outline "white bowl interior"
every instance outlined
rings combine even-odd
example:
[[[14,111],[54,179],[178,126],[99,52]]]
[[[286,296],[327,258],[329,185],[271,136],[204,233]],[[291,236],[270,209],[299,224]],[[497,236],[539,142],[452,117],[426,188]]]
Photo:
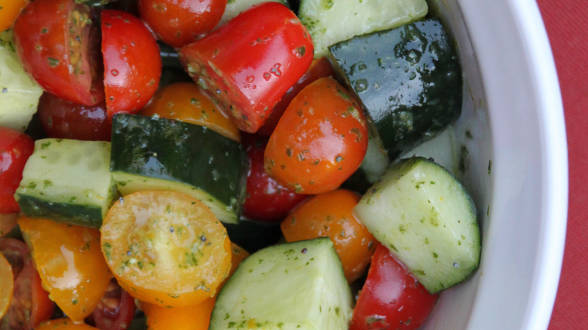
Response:
[[[442,137],[430,143],[439,145],[445,143],[451,155],[440,162],[459,158],[466,170],[461,172],[452,164],[442,164],[453,168],[469,190],[477,205],[483,240],[482,261],[479,269],[470,280],[444,292],[424,329],[541,329],[547,326],[556,292],[563,251],[567,205],[567,156],[561,100],[551,52],[536,3],[530,0],[503,0],[481,1],[455,0],[435,0],[431,3],[452,33],[456,41],[464,75],[463,113],[453,129],[451,138]],[[450,140],[454,142],[453,147],[446,143]]]

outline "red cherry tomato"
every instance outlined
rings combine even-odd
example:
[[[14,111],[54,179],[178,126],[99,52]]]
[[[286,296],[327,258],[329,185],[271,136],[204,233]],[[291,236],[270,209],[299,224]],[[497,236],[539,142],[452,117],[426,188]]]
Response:
[[[98,44],[99,38],[95,27],[92,21],[89,7],[74,0],[36,0],[26,7],[16,21],[14,27],[16,48],[25,68],[45,90],[67,100],[86,105],[95,105],[105,100],[98,60]]]
[[[102,30],[102,51],[104,63],[104,83],[106,98],[106,105],[109,118],[117,112],[137,112],[151,99],[157,89],[161,75],[162,65],[159,49],[155,40],[151,33],[139,19],[125,12],[114,10],[103,10],[101,14]]]
[[[97,328],[101,329],[118,330],[122,330],[128,328],[134,316],[135,310],[135,303],[133,298],[117,284],[115,280],[112,280],[104,296],[95,309],[92,315]]]
[[[74,139],[83,140],[102,140],[106,141],[110,140],[110,131],[111,127],[107,118],[106,109],[104,103],[93,106],[87,106],[70,102],[64,99],[59,98],[49,93],[44,93],[40,99],[38,109],[38,114],[44,130],[49,137]]]
[[[9,213],[18,212],[20,209],[13,196],[22,178],[22,173],[28,157],[32,154],[34,147],[33,140],[27,135],[8,128],[0,127],[0,213]]]
[[[283,219],[293,207],[307,196],[297,194],[278,183],[265,172],[263,165],[265,141],[254,136],[244,136],[244,141],[250,164],[250,168],[247,178],[247,196],[243,208],[244,213],[248,218],[263,221],[279,221]]]
[[[417,329],[426,319],[432,310],[439,295],[432,295],[409,273],[407,269],[396,260],[385,246],[379,244],[372,258],[371,264],[366,281],[359,295],[353,314],[350,330],[401,329]]]
[[[228,0],[139,0],[138,4],[141,17],[152,28],[162,41],[174,47],[181,47],[197,39],[198,37],[214,28],[220,20],[224,12]]]
[[[333,79],[327,77],[318,79],[304,88],[290,103],[279,121],[268,142],[265,152],[265,171],[280,183],[301,194],[319,194],[336,189],[359,168],[367,150],[368,136],[366,119],[361,109],[350,97],[346,90]]]
[[[283,5],[275,2],[268,2],[253,7],[202,39],[183,47],[180,51],[180,58],[192,78],[217,101],[223,110],[230,115],[241,130],[252,133],[256,132],[270,115],[271,111],[290,87],[305,73],[312,61],[314,49],[309,34],[293,12]]]
[[[6,314],[0,321],[0,329],[33,329],[40,323],[48,319],[53,314],[54,306],[53,302],[49,299],[48,294],[42,287],[40,278],[33,265],[28,248],[23,242],[15,239],[7,238],[0,238],[0,251],[10,263],[12,267],[15,280],[14,285],[13,298]]]
[[[305,87],[317,79],[330,76],[334,74],[332,67],[329,62],[325,57],[314,59],[310,67],[296,83],[291,87],[288,90],[272,111],[269,117],[262,127],[257,132],[259,135],[270,136],[282,115],[293,98]]]

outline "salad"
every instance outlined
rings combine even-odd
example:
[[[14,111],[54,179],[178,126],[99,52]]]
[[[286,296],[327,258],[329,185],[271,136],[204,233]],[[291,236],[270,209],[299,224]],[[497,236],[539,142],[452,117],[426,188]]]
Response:
[[[440,292],[466,280],[479,266],[481,246],[476,207],[466,190],[452,172],[430,158],[410,156],[416,147],[447,129],[461,115],[462,87],[460,63],[449,33],[423,0],[275,0],[16,0],[0,7],[0,329],[419,329],[433,309]]]

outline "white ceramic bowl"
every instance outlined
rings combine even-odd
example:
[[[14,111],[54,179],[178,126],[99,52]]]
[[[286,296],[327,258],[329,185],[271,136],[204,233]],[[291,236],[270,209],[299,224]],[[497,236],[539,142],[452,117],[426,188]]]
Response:
[[[557,77],[551,51],[541,17],[535,1],[527,0],[434,0],[434,4],[455,37],[464,73],[464,111],[455,128],[458,149],[466,148],[468,153],[464,160],[467,169],[462,178],[475,199],[482,224],[483,242],[482,261],[479,269],[472,279],[443,293],[425,328],[456,330],[461,329],[488,330],[523,329],[545,329],[549,321],[558,283],[564,246],[567,210],[567,153],[563,112]],[[471,132],[472,138],[465,137],[467,129]]]

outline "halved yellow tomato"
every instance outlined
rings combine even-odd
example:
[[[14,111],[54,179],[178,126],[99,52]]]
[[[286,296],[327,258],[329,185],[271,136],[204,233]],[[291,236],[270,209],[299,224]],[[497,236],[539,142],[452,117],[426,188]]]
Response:
[[[73,323],[70,319],[64,318],[59,318],[61,319],[56,319],[44,322],[39,325],[35,330],[97,330],[97,328],[88,325],[83,323]]]
[[[108,286],[112,276],[105,262],[99,246],[100,242],[98,230],[84,227],[66,224],[47,219],[21,217],[18,221],[19,226],[25,238],[32,250],[32,258],[41,279],[43,286],[49,293],[50,298],[55,302],[68,317],[75,321],[81,321],[92,312],[102,297]]]
[[[126,196],[115,203],[108,212],[101,228],[101,237],[102,249],[108,265],[113,272],[119,283],[129,294],[142,301],[163,306],[177,307],[195,305],[209,298],[214,297],[222,281],[228,276],[231,266],[231,245],[225,228],[205,204],[186,194],[169,191],[140,191]]]
[[[10,304],[12,298],[14,286],[14,281],[12,268],[10,264],[4,256],[4,255],[0,253],[0,316],[0,320],[4,316]]]

